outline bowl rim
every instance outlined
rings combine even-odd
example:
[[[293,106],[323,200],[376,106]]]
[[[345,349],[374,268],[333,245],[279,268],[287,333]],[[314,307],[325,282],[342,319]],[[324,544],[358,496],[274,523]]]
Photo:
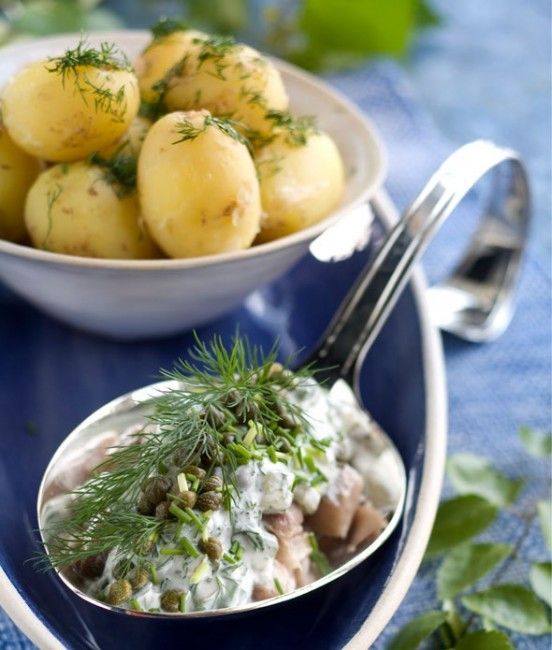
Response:
[[[377,162],[371,183],[366,186],[358,196],[345,205],[340,206],[321,221],[295,233],[242,250],[196,257],[172,259],[168,258],[145,260],[135,260],[92,258],[64,254],[47,251],[0,239],[0,252],[15,257],[25,258],[40,262],[46,262],[83,268],[106,269],[121,269],[137,271],[166,270],[178,270],[227,263],[233,263],[277,252],[282,249],[305,243],[313,239],[338,221],[341,217],[369,199],[382,185],[387,174],[388,164],[386,151],[378,131],[372,121],[347,97],[324,81],[294,65],[274,57],[270,57],[279,70],[300,81],[304,86],[308,86],[330,97],[335,104],[340,106],[357,125],[358,131],[368,135],[373,142],[373,150]],[[144,45],[150,34],[147,30],[120,29],[116,30],[87,32],[87,37],[117,41],[125,40],[127,44]],[[66,47],[70,39],[80,39],[83,35],[72,32],[30,41],[35,45],[48,45]],[[22,51],[28,51],[29,41],[21,41],[1,48],[3,57]]]
[[[447,395],[445,366],[442,341],[436,326],[431,322],[425,275],[419,267],[414,272],[410,281],[419,322],[426,398],[425,402],[426,422],[424,437],[425,452],[418,498],[413,520],[402,551],[374,607],[364,622],[345,646],[344,650],[364,650],[372,645],[398,608],[410,587],[423,558],[439,503],[445,467],[447,435]],[[4,594],[1,605],[14,623],[38,646],[47,650],[65,650],[64,645],[49,624],[33,611],[28,603],[0,565],[0,593]],[[396,218],[396,210],[384,192],[379,192],[373,200],[379,208],[378,214],[386,227],[390,227]]]

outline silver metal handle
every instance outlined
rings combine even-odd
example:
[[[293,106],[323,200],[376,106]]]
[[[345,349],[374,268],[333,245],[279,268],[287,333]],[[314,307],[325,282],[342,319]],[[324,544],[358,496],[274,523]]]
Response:
[[[310,360],[319,366],[336,368],[330,372],[332,380],[340,376],[353,382],[355,364],[360,355],[372,344],[405,285],[414,266],[441,225],[478,181],[490,171],[494,171],[494,184],[491,200],[462,260],[448,281],[432,289],[440,327],[471,341],[486,341],[497,337],[508,325],[512,317],[514,288],[527,235],[529,219],[529,190],[524,168],[516,153],[485,141],[476,141],[459,148],[443,163],[389,234],[377,255],[349,293],[331,323],[326,334]]]

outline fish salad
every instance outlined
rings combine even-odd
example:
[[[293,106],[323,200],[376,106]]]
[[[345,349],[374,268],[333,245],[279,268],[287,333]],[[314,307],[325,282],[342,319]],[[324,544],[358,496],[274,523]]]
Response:
[[[153,399],[153,410],[144,426],[124,433],[82,485],[68,494],[57,495],[45,504],[43,533],[50,563],[84,593],[110,605],[150,613],[180,613],[236,607],[291,592],[326,575],[376,538],[386,525],[391,509],[370,502],[372,488],[362,477],[372,470],[365,444],[376,424],[359,408],[350,389],[341,383],[328,391],[307,374],[294,374],[270,357],[261,364],[251,365],[237,342],[229,353],[220,346],[198,348],[206,372],[188,363],[168,375],[180,383]]]

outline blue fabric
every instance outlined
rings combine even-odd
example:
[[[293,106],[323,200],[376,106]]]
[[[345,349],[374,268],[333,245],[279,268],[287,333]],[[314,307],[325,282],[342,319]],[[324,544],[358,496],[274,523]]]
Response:
[[[521,502],[527,503],[536,498],[545,498],[549,491],[550,469],[545,462],[532,459],[523,452],[516,435],[518,427],[525,424],[544,430],[550,428],[551,377],[550,372],[551,344],[550,334],[551,310],[549,273],[539,256],[530,251],[524,268],[516,314],[508,331],[495,344],[472,345],[447,337],[445,341],[450,403],[450,427],[449,452],[465,450],[486,454],[505,475],[527,479]],[[331,81],[365,110],[379,127],[389,151],[390,169],[387,187],[394,201],[401,208],[407,204],[437,165],[453,147],[438,131],[411,87],[403,70],[391,63],[379,62],[362,71],[336,76]],[[386,642],[402,624],[416,614],[438,605],[434,590],[435,562],[422,569],[403,604],[376,645],[376,649],[384,648]],[[425,267],[430,277],[437,277],[458,251],[458,243],[470,227],[469,219],[451,219],[425,258]],[[0,649],[5,650],[26,649],[33,647],[6,617],[0,612]],[[519,536],[521,525],[516,515],[507,514],[492,529],[488,538],[511,542]],[[529,561],[548,559],[546,550],[535,523],[520,553]],[[517,648],[549,648],[549,638],[515,638]],[[526,582],[528,562],[519,563],[503,578]]]

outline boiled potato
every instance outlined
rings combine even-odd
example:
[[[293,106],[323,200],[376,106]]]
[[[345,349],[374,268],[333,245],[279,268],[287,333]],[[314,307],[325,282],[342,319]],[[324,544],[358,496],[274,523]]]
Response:
[[[13,140],[29,154],[46,160],[58,162],[78,160],[117,141],[127,130],[138,111],[140,100],[137,79],[129,66],[115,57],[79,44],[75,50],[71,50],[61,57],[30,64],[13,77],[6,87],[3,97],[3,109],[5,126]],[[78,64],[74,61],[93,61],[93,64]]]
[[[265,115],[270,110],[282,111],[288,108],[288,98],[279,72],[271,62],[251,47],[236,43],[232,39],[220,37],[205,38],[183,64],[180,73],[172,76],[168,80],[164,100],[169,110],[185,110],[205,108],[215,115],[231,119],[236,126],[246,134],[252,133],[263,136],[271,132],[273,124]]]
[[[177,258],[206,255],[242,249],[250,246],[259,230],[261,212],[258,182],[254,165],[246,146],[228,123],[214,118],[207,111],[171,112],[156,122],[147,134],[138,163],[138,187],[143,214],[152,237],[169,256]]]
[[[22,241],[26,235],[24,219],[24,205],[27,192],[39,173],[41,168],[39,161],[32,157],[16,146],[0,123],[0,238],[16,242]]]
[[[209,38],[205,33],[194,30],[178,30],[161,37],[155,38],[140,55],[134,63],[142,97],[145,102],[155,102],[159,97],[161,90],[157,85],[165,79],[171,70],[198,46],[194,41]]]
[[[68,164],[58,164],[40,174],[28,193],[25,208],[25,224],[35,247],[59,253],[89,257],[124,259],[136,259],[156,257],[158,251],[140,221],[139,205],[136,192],[125,191],[108,177],[104,168],[84,162]]]
[[[258,242],[266,242],[290,234],[314,224],[326,216],[338,205],[344,190],[344,167],[338,150],[332,139],[325,133],[313,131],[304,134],[304,143],[299,142],[285,132],[278,134],[274,140],[260,149],[255,158],[260,181],[263,216]]]

